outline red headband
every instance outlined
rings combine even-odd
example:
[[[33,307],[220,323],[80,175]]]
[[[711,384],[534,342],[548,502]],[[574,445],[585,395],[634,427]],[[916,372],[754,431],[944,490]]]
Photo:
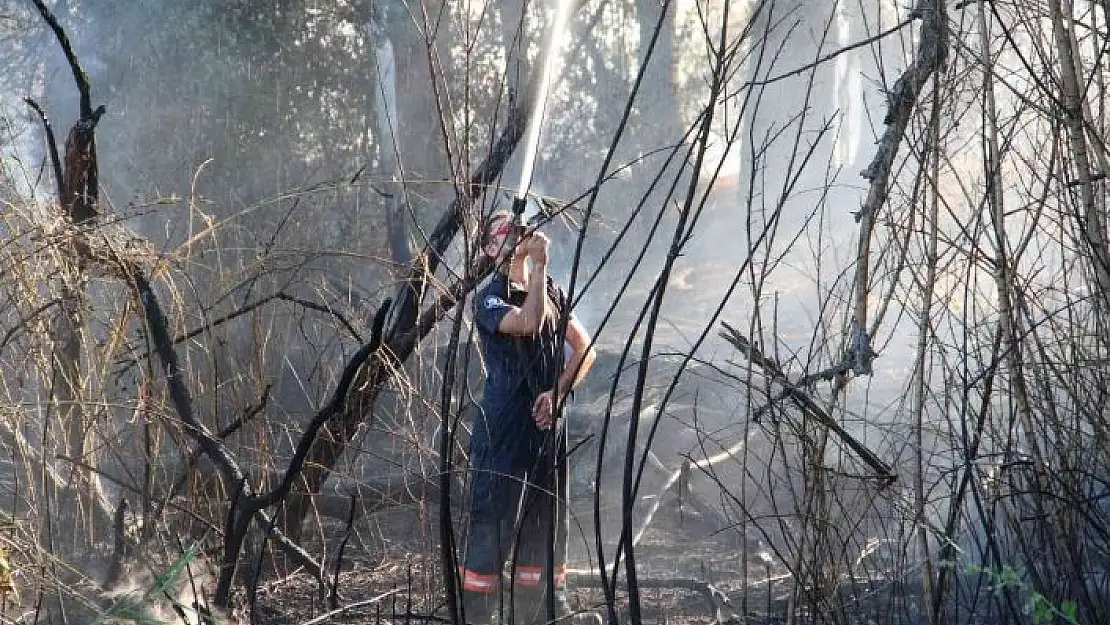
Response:
[[[512,230],[512,224],[510,219],[504,219],[497,225],[490,230],[490,236],[500,236],[509,234]]]

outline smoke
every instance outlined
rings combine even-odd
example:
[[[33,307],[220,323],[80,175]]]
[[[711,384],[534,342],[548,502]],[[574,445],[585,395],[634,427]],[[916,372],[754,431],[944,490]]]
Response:
[[[771,468],[769,435],[748,437],[737,428],[764,399],[735,379],[748,371],[745,359],[718,339],[716,321],[725,319],[750,332],[794,376],[840,359],[857,228],[850,216],[861,196],[855,171],[840,172],[866,144],[860,57],[848,54],[809,73],[748,88],[810,63],[828,48],[818,44],[830,7],[815,3],[780,3],[804,25],[790,32],[791,17],[769,28],[774,64],[757,65],[754,50],[733,72],[699,173],[663,163],[706,104],[706,58],[673,44],[682,64],[670,92],[642,95],[608,172],[628,167],[598,190],[579,266],[577,313],[605,353],[578,400],[582,415],[600,416],[615,378],[622,419],[654,419],[655,411],[630,416],[635,368],[647,335],[637,320],[659,287],[667,289],[653,331],[646,404],[658,405],[686,355],[694,356],[662,416],[654,447],[658,463],[673,469],[687,456],[706,457],[743,442]],[[268,290],[315,283],[304,275],[354,276],[372,292],[384,274],[369,270],[385,253],[380,195],[373,184],[381,138],[369,131],[375,104],[374,31],[347,28],[358,16],[322,13],[295,19],[278,11],[253,16],[202,4],[118,3],[109,8],[91,7],[71,33],[92,80],[94,100],[109,107],[97,137],[107,198],[143,214],[138,226],[170,247],[214,223],[222,224],[205,243],[216,252],[187,257],[205,290],[196,296],[205,315],[216,316]],[[594,184],[625,106],[636,39],[613,36],[611,41],[583,53],[567,66],[553,92],[531,190],[563,200],[579,197]],[[342,361],[344,340],[284,309],[241,332],[224,334],[214,369],[243,372],[217,404],[222,415],[257,400],[257,388],[278,379],[277,404],[303,415],[332,380],[316,363]],[[413,224],[427,229],[452,193],[436,120],[419,116],[441,101],[425,91],[426,58],[397,21],[389,25],[397,66],[400,154],[406,177],[426,203],[413,206]],[[482,155],[497,81],[454,68],[439,78],[444,101],[464,102],[462,82],[476,87],[478,103],[445,120],[452,149]],[[885,346],[876,378],[849,388],[848,409],[864,415],[893,397],[905,369],[884,366],[906,354],[898,338]],[[569,286],[577,231],[553,224],[552,276]],[[64,73],[49,72],[51,105],[72,106],[76,96]],[[859,39],[859,16],[837,13],[835,44]],[[118,597],[143,596],[154,580],[140,575]],[[229,293],[215,272],[227,266],[244,271]],[[618,234],[654,181],[657,186],[619,243]],[[615,353],[631,340],[630,370],[617,371]],[[673,236],[683,210],[699,219],[689,231]],[[614,433],[607,453],[621,454],[627,430]],[[605,6],[597,21],[615,24],[617,7]],[[277,277],[256,280],[249,272],[260,265]],[[674,262],[670,277],[657,281],[669,254]],[[365,166],[365,186],[347,184]],[[469,174],[455,151],[456,176]],[[646,493],[663,479],[655,474],[643,486]],[[171,197],[195,200],[151,204],[155,199]],[[661,225],[654,237],[648,233],[658,215]],[[705,180],[720,165],[720,180]],[[693,37],[697,29],[675,31]]]
[[[144,557],[132,556],[123,561],[118,581],[111,584],[101,595],[102,608],[96,622],[111,623],[181,623],[188,625],[229,622],[227,618],[209,604],[208,599],[216,582],[211,564],[198,557],[195,548],[185,552],[178,560],[166,562],[161,558],[153,561]]]

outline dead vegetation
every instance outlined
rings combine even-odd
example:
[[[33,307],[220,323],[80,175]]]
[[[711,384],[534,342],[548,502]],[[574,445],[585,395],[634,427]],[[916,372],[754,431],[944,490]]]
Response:
[[[700,3],[696,20],[669,3],[637,15],[640,63],[595,142],[573,153],[590,177],[560,199],[542,198],[551,228],[563,234],[568,286],[596,335],[603,357],[567,415],[574,442],[574,602],[620,623],[1106,623],[1107,578],[1107,312],[1110,296],[1106,174],[1106,7],[1094,2],[950,3],[920,0],[904,15],[883,3],[815,9],[808,2]],[[0,611],[5,622],[442,622],[454,619],[454,561],[464,543],[466,411],[482,375],[464,307],[486,272],[472,242],[474,220],[495,201],[542,95],[526,70],[480,106],[450,78],[443,52],[463,50],[464,85],[482,84],[481,19],[453,12],[463,42],[422,41],[439,128],[428,129],[447,155],[441,196],[405,169],[402,151],[375,159],[383,174],[338,171],[327,182],[287,188],[236,213],[221,214],[201,192],[203,165],[183,197],[108,211],[96,138],[112,108],[97,106],[85,71],[51,5],[34,0],[35,16],[63,51],[79,113],[67,128],[31,97],[35,134],[45,140],[41,175],[11,147],[0,168],[0,450]],[[324,218],[348,196],[369,190],[379,196],[372,219],[388,234],[355,251],[304,247],[306,239],[345,228]],[[849,115],[873,115],[874,143],[860,192],[839,134]],[[845,61],[870,79],[871,108],[831,111]],[[684,113],[652,125],[658,82],[697,73],[682,96]],[[162,202],[181,212],[163,219],[185,228],[172,245],[139,233],[131,222],[158,214]],[[334,266],[341,256],[391,259],[367,282]],[[579,32],[567,55],[593,55],[595,72],[612,71],[604,47]],[[391,22],[376,13],[368,33],[377,63],[385,63]],[[509,21],[531,18],[500,6],[503,52],[522,48]],[[593,3],[577,3],[576,19],[594,29],[614,18]],[[701,51],[695,71],[674,56],[676,32]],[[379,77],[375,114],[410,112],[387,103],[396,84]],[[740,152],[739,183],[714,186],[729,154]],[[389,115],[377,115],[373,139],[400,141]],[[411,208],[421,192],[435,198],[430,219]],[[851,42],[837,39],[841,21],[861,27]],[[432,32],[427,11],[407,17]],[[663,79],[652,61],[676,69]]]

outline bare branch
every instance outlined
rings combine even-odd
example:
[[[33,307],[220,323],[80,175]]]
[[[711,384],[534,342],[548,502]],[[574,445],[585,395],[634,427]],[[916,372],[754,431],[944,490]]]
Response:
[[[62,166],[57,147],[56,139],[48,117],[45,112],[36,101],[28,97],[23,100],[39,115],[45,134],[53,172],[55,177],[57,192],[60,198],[64,192],[64,182]]]
[[[42,0],[32,0],[40,14],[47,23],[55,35],[63,51],[74,77],[80,96],[80,115],[82,119],[91,119],[95,116],[91,103],[90,86],[86,75],[77,58],[67,34],[51,11]]]
[[[763,355],[761,351],[734,328],[723,321],[724,329],[719,335],[751,359],[752,363],[760,366],[774,382],[785,387],[784,393],[791,397],[801,409],[831,431],[856,453],[859,458],[872,469],[884,487],[892,483],[898,478],[889,465],[883,461],[864,444],[849,433],[818,404],[812,398],[809,393],[792,383],[777,363]]]
[[[888,93],[888,110],[883,121],[887,127],[880,141],[879,148],[871,163],[860,175],[871,183],[867,196],[856,218],[860,224],[855,283],[856,293],[851,342],[855,360],[854,369],[856,374],[862,375],[871,373],[874,354],[868,332],[867,315],[868,297],[870,286],[870,244],[877,214],[887,198],[893,164],[907,127],[916,107],[918,97],[930,77],[943,68],[949,51],[947,21],[943,0],[919,0],[914,12],[922,18],[920,38],[914,61],[902,74]]]

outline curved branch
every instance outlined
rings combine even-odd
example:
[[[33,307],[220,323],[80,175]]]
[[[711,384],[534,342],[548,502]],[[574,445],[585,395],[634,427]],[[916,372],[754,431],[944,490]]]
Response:
[[[286,294],[280,291],[273,296],[277,299],[296,304],[308,309],[329,314],[337,319],[357,341],[362,342],[362,337],[349,321],[338,311],[334,309],[328,304],[320,304]],[[389,306],[387,301],[383,306]]]
[[[86,75],[75,55],[72,45],[66,33],[50,10],[42,0],[32,0],[40,14],[54,33],[64,53],[72,72],[80,94],[80,118],[85,119],[94,119],[94,114],[91,104],[90,86]]]
[[[48,117],[45,112],[37,102],[28,97],[23,100],[38,114],[43,125],[47,141],[48,148],[59,197],[61,197],[64,191],[64,183],[63,172],[54,132]]]
[[[193,338],[225,323],[247,314],[276,299],[296,304],[311,310],[328,313],[335,317],[347,330],[355,340],[362,342],[362,337],[349,321],[342,314],[326,304],[320,304],[289,295],[281,291],[250,303],[219,318],[172,338],[172,344],[176,345]],[[118,360],[117,364],[121,366],[121,373],[149,356],[149,352],[136,357]]]
[[[254,499],[250,504],[256,510],[270,506],[283,500],[300,474],[318,434],[327,422],[342,412],[346,407],[351,387],[357,374],[367,361],[382,346],[382,336],[387,314],[390,309],[391,301],[387,299],[379,308],[375,315],[370,341],[358,350],[345,367],[331,399],[315,416],[306,428],[299,441],[294,454],[279,485],[269,492]]]

